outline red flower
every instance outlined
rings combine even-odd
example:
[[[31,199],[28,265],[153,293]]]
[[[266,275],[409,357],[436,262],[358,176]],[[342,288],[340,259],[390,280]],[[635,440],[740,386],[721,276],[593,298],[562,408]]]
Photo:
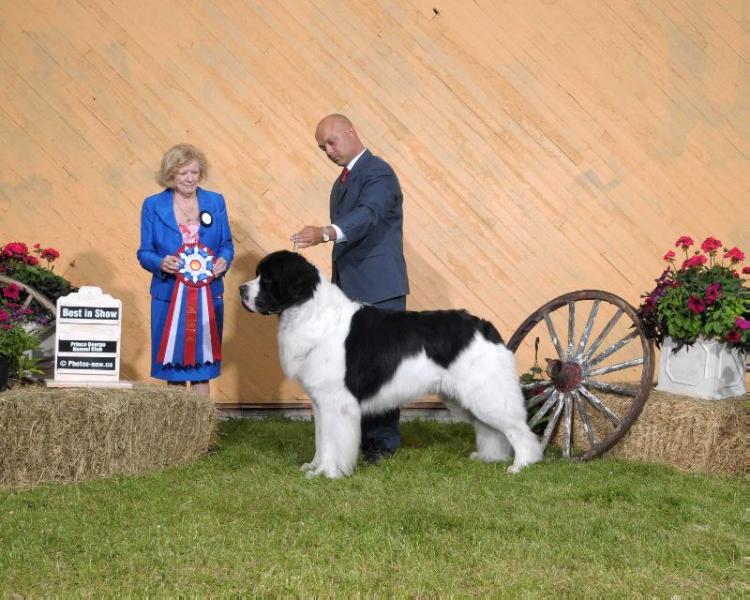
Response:
[[[41,251],[41,258],[45,259],[49,261],[53,261],[60,256],[59,252],[53,248],[47,248]]]
[[[674,261],[675,256],[675,252],[670,250],[663,257],[664,260],[670,262]]]
[[[740,250],[736,247],[734,247],[728,251],[724,254],[724,258],[727,258],[731,260],[732,264],[735,264],[744,260],[746,255]]]
[[[3,288],[3,296],[12,300],[19,300],[19,296],[21,288],[14,283],[10,283],[7,287]]]
[[[25,258],[25,262],[30,265],[37,265],[39,261],[38,261],[37,257],[36,257],[32,255],[27,255]]]
[[[720,298],[724,296],[722,284],[718,283],[715,283],[710,285],[706,288],[705,297],[707,303],[711,304]]]
[[[40,243],[35,243],[33,246],[34,249],[40,249]]]
[[[687,301],[687,305],[690,310],[694,313],[699,314],[705,311],[706,306],[703,300],[693,295],[690,295]]]
[[[733,329],[725,334],[725,340],[730,343],[737,343],[741,342],[741,336],[738,330]]]
[[[693,239],[688,236],[682,236],[675,242],[675,247],[682,247],[683,250],[685,250],[694,243]]]
[[[709,237],[700,245],[703,251],[709,254],[714,254],[717,249],[721,248],[722,242],[713,237]]]
[[[750,274],[750,266],[745,266],[744,268],[743,266],[742,273],[745,274]]]
[[[707,260],[706,256],[701,254],[697,254],[699,255],[695,255],[683,262],[682,268],[684,269],[689,268],[701,266],[706,264]]]
[[[10,314],[1,308],[0,309],[0,322],[7,322],[10,318]]]
[[[11,258],[16,257],[24,257],[28,252],[28,248],[25,243],[16,242],[12,242],[7,244],[3,249],[2,254],[7,257]]]
[[[736,317],[735,323],[739,328],[743,330],[747,330],[750,329],[750,320],[748,320],[738,316],[739,317]]]

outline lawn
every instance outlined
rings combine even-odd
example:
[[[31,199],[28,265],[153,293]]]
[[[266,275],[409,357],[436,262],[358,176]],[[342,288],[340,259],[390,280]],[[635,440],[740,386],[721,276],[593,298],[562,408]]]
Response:
[[[506,466],[471,462],[472,430],[461,424],[410,422],[402,425],[403,443],[397,456],[376,466],[361,466],[352,478],[336,481],[304,479],[297,467],[313,455],[313,425],[309,422],[278,420],[222,421],[216,451],[193,464],[149,475],[0,493],[0,596],[204,595],[437,597],[594,596],[742,596],[744,588],[742,517],[747,488],[742,479],[685,474],[667,467],[603,459],[581,464],[551,461],[528,468],[516,476],[505,475]]]

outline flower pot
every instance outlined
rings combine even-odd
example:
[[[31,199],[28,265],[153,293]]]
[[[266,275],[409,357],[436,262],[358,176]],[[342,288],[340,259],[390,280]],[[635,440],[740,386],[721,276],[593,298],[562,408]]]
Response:
[[[700,336],[692,346],[684,346],[677,352],[672,351],[678,344],[670,337],[666,335],[661,348],[658,382],[656,389],[672,393],[707,399],[720,399],[743,395],[746,391],[745,380],[745,353],[737,349],[731,349],[716,340],[705,340]]]
[[[10,373],[10,360],[5,355],[0,355],[0,392],[6,389]]]

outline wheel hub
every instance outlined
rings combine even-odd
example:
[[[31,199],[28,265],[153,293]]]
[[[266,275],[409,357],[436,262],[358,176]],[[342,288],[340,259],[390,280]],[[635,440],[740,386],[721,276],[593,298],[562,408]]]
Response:
[[[575,388],[583,379],[583,373],[580,364],[572,361],[563,362],[557,359],[547,359],[547,364],[546,373],[550,378],[557,390],[564,392],[569,392]]]

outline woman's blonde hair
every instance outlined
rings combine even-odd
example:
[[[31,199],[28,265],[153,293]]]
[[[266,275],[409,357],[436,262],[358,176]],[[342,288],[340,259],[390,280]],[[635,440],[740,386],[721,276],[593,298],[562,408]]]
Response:
[[[159,185],[169,188],[173,188],[174,177],[179,169],[186,165],[194,160],[197,160],[200,170],[199,181],[203,181],[207,177],[208,171],[208,163],[204,154],[191,144],[182,143],[174,146],[165,152],[162,159],[160,168],[156,175],[156,180]]]

